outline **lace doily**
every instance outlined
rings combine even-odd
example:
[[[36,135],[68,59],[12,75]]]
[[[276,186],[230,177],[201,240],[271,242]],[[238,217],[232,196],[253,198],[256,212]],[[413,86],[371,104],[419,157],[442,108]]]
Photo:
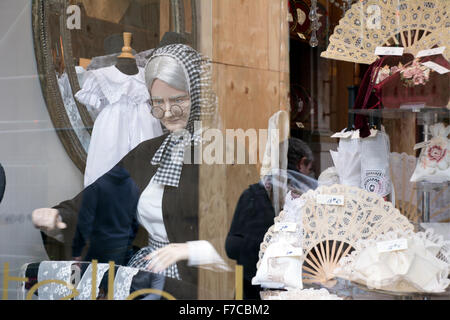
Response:
[[[443,292],[450,284],[450,280],[448,279],[450,267],[450,241],[444,241],[443,236],[435,233],[433,229],[428,229],[424,232],[415,233],[411,231],[395,231],[380,235],[374,239],[370,239],[358,241],[355,246],[355,250],[349,255],[342,258],[339,262],[339,267],[334,270],[336,276],[365,285],[370,288],[372,288],[395,292]],[[381,280],[368,279],[357,266],[362,264],[361,259],[361,254],[363,250],[377,247],[377,242],[383,241],[402,239],[408,239],[408,243],[415,242],[423,245],[427,250],[436,260],[430,260],[424,265],[423,272],[430,271],[433,264],[438,265],[442,271],[437,273],[435,286],[426,290],[419,285],[415,280],[411,278],[409,266],[404,269],[408,272],[397,272],[391,277],[381,278]],[[407,252],[411,249],[406,249],[406,255],[414,257],[415,252]]]
[[[351,62],[369,64],[376,60],[375,49],[379,46],[399,46],[405,48],[405,53],[417,54],[421,50],[437,47],[447,46],[444,55],[448,60],[450,53],[450,35],[448,0],[360,0],[349,9],[336,27],[333,34],[330,38],[330,42],[326,51],[322,52],[321,57]]]
[[[315,289],[311,288],[309,289],[292,289],[285,291],[264,291],[260,292],[261,299],[264,300],[343,300],[343,299],[334,294],[330,294],[325,288],[319,289]]]
[[[404,231],[412,231],[414,227],[393,205],[377,195],[358,188],[341,185],[334,185],[330,187],[322,186],[315,190],[311,190],[301,196],[302,205],[297,214],[301,216],[303,229],[301,242],[306,260],[310,267],[306,275],[304,270],[303,277],[307,276],[321,282],[334,278],[333,271],[341,257],[346,255],[353,248],[359,239],[375,239],[378,235],[397,230]],[[273,239],[277,237],[275,226],[271,226],[265,235],[260,247],[258,267],[266,249]],[[343,205],[333,205],[321,204],[317,202],[318,195],[337,196],[344,197]],[[279,216],[275,219],[275,223],[284,221],[286,212],[281,212]],[[306,256],[314,249],[313,256]]]

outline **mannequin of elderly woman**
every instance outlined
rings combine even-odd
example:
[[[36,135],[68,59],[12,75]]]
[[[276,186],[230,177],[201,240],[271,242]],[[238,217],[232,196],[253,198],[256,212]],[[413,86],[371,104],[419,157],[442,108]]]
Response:
[[[177,89],[172,87],[162,80],[156,78],[151,80],[152,84],[150,90],[153,103],[165,109],[164,116],[160,121],[171,132],[176,132],[185,128],[189,119],[190,104],[189,100],[184,102],[183,107],[183,116],[175,117],[167,106],[172,99],[189,99],[189,93],[183,90]],[[149,260],[158,255],[162,258],[158,260],[154,258],[148,268],[155,273],[160,272],[165,269],[170,265],[178,261],[188,259],[188,247],[187,243],[172,243],[165,247],[154,252],[145,259]],[[37,209],[33,214],[33,221],[35,225],[44,224],[51,224],[50,231],[55,228],[64,229],[67,225],[59,220],[61,219],[56,209]],[[82,257],[73,257],[78,261]],[[162,259],[165,263],[156,263]],[[125,59],[123,58],[118,61]]]
[[[177,44],[156,49],[155,53],[150,59],[145,72],[147,86],[150,92],[153,115],[166,127],[169,133],[143,142],[125,156],[118,165],[128,172],[138,188],[137,212],[142,231],[146,231],[148,242],[144,245],[138,233],[134,244],[143,248],[133,256],[128,265],[137,268],[143,268],[155,272],[164,272],[166,277],[177,278],[195,285],[198,280],[198,271],[195,267],[200,266],[210,269],[229,270],[226,264],[209,241],[200,239],[198,220],[199,193],[198,183],[199,165],[192,163],[187,163],[179,160],[184,158],[184,151],[190,148],[192,156],[201,137],[194,131],[194,123],[211,114],[202,112],[202,106],[214,106],[215,99],[207,100],[199,98],[201,91],[209,89],[210,85],[206,82],[198,81],[203,66],[200,54],[190,47]],[[32,220],[35,226],[46,232],[61,230],[67,243],[72,236],[74,225],[76,225],[81,201],[83,197],[83,191],[74,198],[63,202],[51,209],[46,208],[34,210]],[[192,136],[187,140],[179,140],[186,137],[186,131]],[[181,291],[185,290],[179,286],[173,290]],[[197,291],[188,291],[195,295]]]

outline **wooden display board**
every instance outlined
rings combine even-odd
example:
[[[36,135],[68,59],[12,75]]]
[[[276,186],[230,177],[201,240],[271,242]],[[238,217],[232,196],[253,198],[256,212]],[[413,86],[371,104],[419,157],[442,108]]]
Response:
[[[200,51],[212,58],[215,90],[218,96],[221,129],[267,129],[269,117],[279,110],[288,110],[289,72],[287,2],[280,0],[243,1],[239,0],[198,1],[200,22],[199,33]],[[226,257],[225,248],[225,241],[239,196],[249,185],[259,181],[259,171],[261,158],[257,165],[202,165],[200,172],[200,239],[209,239],[222,257]],[[199,275],[200,288],[208,290],[208,296],[204,296],[200,293],[199,299],[233,299],[235,290],[234,268],[235,264],[232,260],[226,259],[233,272],[222,273],[200,270]]]

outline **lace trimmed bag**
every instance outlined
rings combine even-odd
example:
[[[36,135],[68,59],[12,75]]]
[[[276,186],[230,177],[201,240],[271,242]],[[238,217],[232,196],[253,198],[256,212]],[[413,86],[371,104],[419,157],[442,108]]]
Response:
[[[432,136],[430,140],[415,147],[422,147],[422,148],[416,168],[412,176],[410,181],[413,182],[425,181],[435,183],[440,183],[450,181],[450,141],[448,138],[450,131],[450,126],[446,126],[442,123],[438,123],[438,124],[431,126],[429,130]]]

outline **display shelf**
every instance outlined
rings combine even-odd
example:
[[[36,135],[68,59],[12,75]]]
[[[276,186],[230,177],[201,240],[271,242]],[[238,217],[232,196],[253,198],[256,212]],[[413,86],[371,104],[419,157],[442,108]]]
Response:
[[[434,117],[443,118],[450,118],[450,110],[446,108],[430,107],[425,107],[418,105],[403,107],[398,109],[390,109],[386,108],[380,109],[349,109],[349,114],[357,114],[369,116],[378,118],[393,119],[398,119],[403,118],[406,114],[415,113],[418,119],[424,122],[434,122],[438,120]]]
[[[426,192],[436,191],[440,191],[445,188],[448,188],[450,185],[450,181],[448,181],[440,183],[436,183],[424,181],[421,181],[416,183],[416,187],[415,187],[417,191]]]

